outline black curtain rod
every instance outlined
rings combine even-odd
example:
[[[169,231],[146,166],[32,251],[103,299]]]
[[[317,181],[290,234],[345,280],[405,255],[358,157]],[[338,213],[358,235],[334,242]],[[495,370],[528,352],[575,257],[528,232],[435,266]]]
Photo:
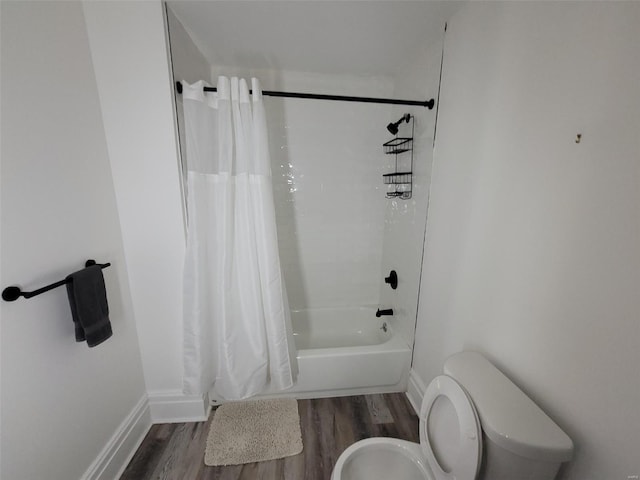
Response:
[[[262,94],[266,96],[293,98],[300,98],[324,100],[346,101],[351,102],[374,103],[386,104],[407,105],[422,106],[431,109],[434,107],[434,98],[427,101],[405,100],[383,98],[365,97],[345,96],[289,92],[271,91],[263,90]],[[217,92],[217,87],[204,87],[204,92]],[[183,93],[181,82],[176,82],[176,89],[179,94]]]
[[[2,299],[9,302],[17,300],[21,296],[27,299],[31,298],[66,284],[69,283],[69,280],[64,279],[30,292],[24,292],[17,286],[10,286],[5,288],[2,293]],[[85,268],[90,266],[97,265],[102,269],[109,267],[112,263],[98,264],[94,260],[90,259],[85,262]]]

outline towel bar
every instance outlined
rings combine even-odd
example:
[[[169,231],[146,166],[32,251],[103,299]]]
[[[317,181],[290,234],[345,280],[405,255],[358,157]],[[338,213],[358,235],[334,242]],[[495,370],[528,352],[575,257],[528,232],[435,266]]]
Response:
[[[68,283],[67,278],[30,292],[24,292],[17,286],[10,286],[5,288],[2,293],[2,299],[9,302],[15,301],[21,296],[27,299],[31,298]],[[98,264],[94,260],[90,259],[85,262],[85,267],[97,265],[104,269],[112,265],[110,264],[112,263]]]

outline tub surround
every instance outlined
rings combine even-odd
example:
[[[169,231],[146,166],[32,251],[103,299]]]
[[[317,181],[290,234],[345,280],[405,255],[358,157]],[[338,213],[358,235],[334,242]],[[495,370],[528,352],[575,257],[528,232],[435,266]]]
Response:
[[[349,307],[377,304],[384,229],[384,190],[381,179],[384,167],[380,146],[390,107],[386,105],[265,97],[269,137],[280,256],[291,308],[296,309],[335,307]],[[345,75],[305,75],[293,72],[272,81],[274,90],[351,94],[385,96],[389,94],[390,89],[383,79],[373,79],[368,82],[356,77]]]

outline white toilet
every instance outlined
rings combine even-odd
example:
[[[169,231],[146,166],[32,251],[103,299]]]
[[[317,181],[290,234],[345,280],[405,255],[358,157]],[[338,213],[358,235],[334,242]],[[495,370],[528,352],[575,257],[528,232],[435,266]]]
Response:
[[[553,480],[562,462],[571,460],[573,452],[573,442],[544,412],[515,385],[483,356],[475,352],[461,352],[446,359],[443,375],[436,377],[426,389],[419,416],[420,444],[392,438],[370,438],[355,443],[345,450],[338,459],[331,476],[333,480]]]

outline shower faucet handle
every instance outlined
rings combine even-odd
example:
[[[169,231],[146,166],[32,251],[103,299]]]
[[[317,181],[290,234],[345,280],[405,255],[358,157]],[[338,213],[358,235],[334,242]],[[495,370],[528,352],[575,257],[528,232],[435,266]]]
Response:
[[[398,285],[398,279],[397,274],[395,270],[391,270],[389,276],[385,278],[385,283],[389,284],[392,289],[396,289]]]
[[[383,310],[377,309],[376,316],[378,318],[384,315],[385,316],[392,316],[393,314],[393,309],[385,309]]]

